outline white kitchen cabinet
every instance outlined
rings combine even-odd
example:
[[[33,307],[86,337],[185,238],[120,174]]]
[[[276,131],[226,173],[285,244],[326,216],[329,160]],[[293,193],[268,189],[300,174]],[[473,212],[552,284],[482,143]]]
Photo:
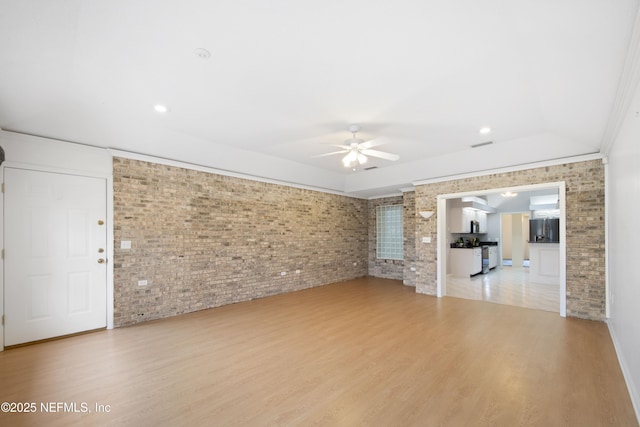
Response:
[[[450,252],[451,274],[455,277],[467,277],[482,272],[482,248],[478,247],[472,248],[451,248]]]
[[[488,221],[487,212],[475,211],[475,220],[478,221],[479,225],[479,233],[487,233],[488,223]]]
[[[488,219],[487,214],[488,213],[469,208],[450,208],[450,233],[471,233],[471,221],[477,221],[479,224],[479,233],[486,234],[488,227]]]
[[[476,215],[476,211],[472,209],[468,208],[450,208],[450,232],[455,233],[471,233],[471,221],[477,220]],[[486,227],[486,220],[485,222],[485,229]]]
[[[489,254],[489,269],[497,267],[498,263],[498,247],[496,246],[489,246],[488,250]]]

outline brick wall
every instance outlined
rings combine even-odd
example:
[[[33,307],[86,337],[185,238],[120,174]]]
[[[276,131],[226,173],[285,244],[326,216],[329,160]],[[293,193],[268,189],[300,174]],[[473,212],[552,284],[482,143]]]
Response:
[[[114,258],[115,326],[122,326],[152,319],[160,318],[360,277],[367,274],[367,201],[330,194],[121,158],[114,158],[114,227],[115,251]],[[131,240],[131,250],[119,249],[121,240]],[[148,280],[148,287],[137,287],[138,280]]]
[[[403,218],[404,224],[404,252],[403,279],[403,284],[415,287],[417,278],[415,265],[416,259],[416,238],[417,212],[415,206],[415,191],[408,191],[403,193],[403,204],[404,214]]]
[[[437,212],[437,195],[471,191],[482,191],[494,188],[498,188],[564,181],[566,185],[566,264],[567,316],[601,320],[605,319],[605,233],[604,210],[604,167],[599,159],[585,162],[573,163],[463,179],[417,186],[415,193],[416,212],[426,210]],[[417,221],[416,236],[433,236],[432,244],[421,244],[416,240],[416,257],[415,266],[417,273],[416,290],[420,293],[436,295],[436,284],[437,265],[436,248],[437,222],[435,214],[430,220]]]
[[[376,244],[377,237],[376,226],[376,209],[378,206],[399,205],[403,205],[403,196],[394,196],[369,200],[368,207],[369,240],[368,249],[368,274],[371,276],[390,279],[403,280],[404,263],[402,260],[380,259],[377,258]],[[406,231],[406,224],[403,231],[405,234],[404,248],[405,254],[407,250]],[[403,223],[406,218],[406,212],[403,216]]]

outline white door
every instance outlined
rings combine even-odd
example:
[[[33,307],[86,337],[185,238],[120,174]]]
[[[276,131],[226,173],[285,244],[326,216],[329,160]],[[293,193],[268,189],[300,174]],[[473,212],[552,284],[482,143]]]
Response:
[[[10,168],[5,168],[4,218],[5,280],[5,315],[4,344],[7,346],[106,327],[106,179]]]

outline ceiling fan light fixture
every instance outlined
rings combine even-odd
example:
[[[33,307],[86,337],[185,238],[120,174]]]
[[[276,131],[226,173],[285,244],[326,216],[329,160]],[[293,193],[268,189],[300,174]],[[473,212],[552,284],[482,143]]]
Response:
[[[352,168],[368,163],[369,157],[379,158],[391,161],[395,161],[399,159],[399,155],[371,149],[386,142],[386,138],[378,138],[371,140],[364,141],[356,137],[356,133],[359,131],[360,127],[356,125],[352,125],[349,129],[353,134],[351,139],[347,140],[341,145],[333,144],[342,150],[318,155],[313,157],[322,157],[345,153],[342,159],[343,167]]]
[[[349,167],[358,160],[358,155],[357,151],[351,150],[342,160],[345,167]]]

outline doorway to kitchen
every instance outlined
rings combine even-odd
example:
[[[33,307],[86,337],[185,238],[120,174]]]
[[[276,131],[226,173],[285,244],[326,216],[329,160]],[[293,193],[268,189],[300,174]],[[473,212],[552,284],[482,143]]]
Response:
[[[529,251],[529,225],[530,213],[528,212],[510,213],[501,213],[500,223],[501,227],[500,238],[500,242],[502,242],[502,254],[501,258],[502,266],[521,267],[529,267],[530,256]]]
[[[565,182],[556,182],[523,186],[438,195],[437,295],[466,298],[558,312],[562,316],[566,316],[566,265]],[[556,272],[555,283],[531,282],[526,260],[531,258],[529,241],[527,237],[529,220],[537,214],[537,208],[529,205],[529,201],[542,196],[549,197],[555,194],[556,219],[559,223],[558,235],[559,241],[547,246],[540,244],[534,250],[544,249],[543,258],[537,257],[551,263]],[[474,268],[466,272],[455,264],[466,257],[461,254],[476,252],[486,245],[498,254],[490,269]],[[457,224],[459,216],[456,210],[461,206],[470,206],[489,213],[485,215],[476,212],[476,217],[486,218],[487,225],[484,230],[468,230],[483,232],[478,234],[466,233]],[[502,212],[509,214],[511,234],[505,233]],[[462,201],[476,199],[487,204],[487,208],[478,207]],[[520,194],[520,204],[526,199],[526,208],[515,209],[517,197],[508,198]],[[555,259],[551,261],[549,249],[556,249]],[[511,266],[502,261],[511,259]],[[497,210],[490,205],[500,205]],[[511,237],[511,248],[507,246]],[[514,231],[514,218],[517,224]]]

